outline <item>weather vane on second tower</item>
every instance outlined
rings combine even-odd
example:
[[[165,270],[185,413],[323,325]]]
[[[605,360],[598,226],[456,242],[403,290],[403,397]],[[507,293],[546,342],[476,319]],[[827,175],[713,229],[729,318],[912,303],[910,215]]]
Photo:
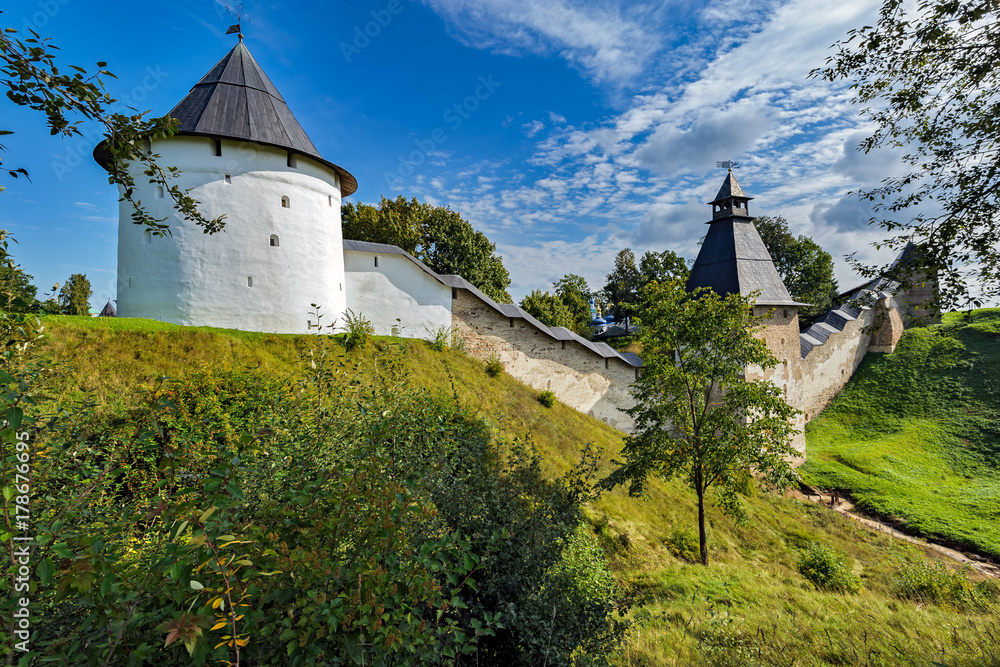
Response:
[[[724,161],[717,161],[716,164],[717,168],[726,168],[730,171],[735,168],[739,168],[739,163],[731,159]]]
[[[229,27],[226,34],[238,34],[238,38],[242,43],[244,36],[241,27],[244,20],[250,21],[243,11],[243,3],[239,2],[233,7],[228,5],[224,6],[226,10],[237,19],[237,23]]]

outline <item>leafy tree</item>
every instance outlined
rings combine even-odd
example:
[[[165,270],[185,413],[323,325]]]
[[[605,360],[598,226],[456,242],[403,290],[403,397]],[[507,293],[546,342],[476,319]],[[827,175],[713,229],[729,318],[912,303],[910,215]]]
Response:
[[[63,314],[70,315],[90,315],[89,301],[92,294],[91,285],[85,274],[72,274],[59,291],[58,298]]]
[[[476,230],[456,212],[446,207],[437,207],[400,196],[393,200],[383,197],[378,205],[344,203],[342,207],[343,234],[346,239],[398,245],[438,273],[460,275],[493,299],[502,303],[509,303],[512,299],[506,290],[511,281],[501,257],[495,254],[495,245],[481,232]]]
[[[858,147],[866,153],[882,147],[904,148],[909,174],[884,179],[879,186],[855,193],[874,203],[879,225],[891,235],[878,245],[898,249],[913,241],[920,251],[892,277],[903,282],[910,276],[937,274],[940,289],[939,308],[981,306],[981,299],[972,292],[972,286],[980,282],[984,292],[995,293],[1000,285],[1000,251],[996,214],[1000,204],[1000,163],[996,158],[1000,145],[1000,102],[995,95],[1000,86],[1000,10],[993,0],[927,0],[914,4],[899,0],[884,0],[877,23],[850,31],[848,38],[834,45],[836,53],[827,60],[827,66],[811,73],[831,81],[848,80],[856,92],[854,101],[865,106],[862,112],[876,129]],[[864,275],[885,274],[887,267],[862,266]],[[898,219],[910,215],[908,222]]]
[[[763,340],[754,335],[760,328],[760,319],[752,315],[754,295],[733,294],[723,298],[708,289],[688,294],[679,279],[664,283],[652,282],[644,288],[639,311],[644,364],[640,378],[632,385],[637,404],[627,411],[636,421],[635,433],[625,438],[624,460],[606,482],[612,486],[628,482],[631,495],[642,495],[650,475],[667,479],[682,475],[697,495],[700,563],[708,565],[705,513],[706,492],[712,488],[723,511],[741,520],[746,519],[738,496],[748,492],[756,480],[783,488],[796,477],[785,457],[794,454],[789,442],[793,429],[790,419],[798,412],[784,402],[780,389],[768,381],[746,379],[748,367],[768,368],[778,363]]]
[[[572,314],[561,299],[557,296],[551,295],[547,292],[542,292],[534,290],[523,299],[520,306],[530,314],[547,326],[561,326],[573,330],[576,324]]]
[[[590,306],[589,302],[592,296],[592,291],[584,278],[575,274],[566,274],[553,284],[554,292],[563,302],[569,310],[575,323],[575,327],[571,327],[578,331],[587,331],[590,320]]]
[[[92,74],[79,66],[58,67],[54,56],[58,48],[32,30],[29,35],[21,34],[15,28],[5,28],[0,34],[0,85],[7,88],[7,98],[14,103],[44,113],[51,135],[82,136],[80,128],[84,121],[96,122],[106,130],[108,138],[109,166],[109,182],[123,186],[121,201],[128,201],[133,209],[132,220],[159,235],[169,234],[166,218],[158,219],[149,215],[135,196],[135,180],[128,168],[129,163],[137,163],[150,181],[161,184],[174,203],[175,210],[184,218],[202,227],[206,233],[215,233],[224,228],[224,216],[210,220],[198,213],[198,202],[170,182],[178,173],[176,168],[162,166],[156,161],[160,156],[143,151],[143,140],[164,138],[176,134],[178,122],[169,116],[147,119],[145,113],[122,114],[109,112],[110,106],[117,101],[106,92],[103,77],[117,78],[106,67],[105,61],[96,63],[98,70]],[[0,169],[15,178],[29,175],[25,168],[4,166],[0,159]],[[11,131],[0,128],[0,135],[9,135]]]
[[[669,249],[660,252],[646,251],[641,258],[639,266],[643,286],[653,281],[666,282],[672,279],[678,279],[685,283],[690,272],[685,259]]]
[[[615,258],[613,271],[607,275],[607,281],[603,290],[603,295],[610,304],[611,312],[617,320],[622,320],[633,313],[633,308],[637,301],[642,284],[642,275],[637,267],[634,253],[628,247],[618,252]]]
[[[689,270],[684,259],[672,251],[666,250],[660,252],[648,251],[643,254],[637,267],[634,253],[628,247],[616,254],[614,270],[607,277],[607,282],[603,290],[603,296],[611,306],[611,312],[619,322],[633,315],[643,287],[653,281],[664,282],[673,279],[686,280]]]
[[[33,277],[16,265],[8,252],[8,239],[15,240],[4,230],[0,230],[0,308],[6,312],[23,313],[34,312],[39,305],[36,299],[37,287],[32,284]]]
[[[830,309],[837,294],[837,283],[833,276],[833,258],[808,236],[801,235],[796,238],[790,233],[786,219],[782,217],[761,216],[755,219],[754,223],[773,260],[779,274],[793,299],[812,305],[801,309],[800,313],[807,317],[822,314]]]

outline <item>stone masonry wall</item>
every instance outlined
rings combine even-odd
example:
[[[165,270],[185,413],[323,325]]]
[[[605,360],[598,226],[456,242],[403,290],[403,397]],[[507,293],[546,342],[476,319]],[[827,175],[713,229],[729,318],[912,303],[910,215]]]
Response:
[[[757,335],[764,339],[773,355],[778,359],[778,365],[768,369],[761,369],[757,367],[747,368],[747,380],[765,379],[782,389],[787,404],[800,409],[803,401],[803,384],[802,367],[800,363],[799,322],[796,308],[768,307],[756,306],[754,314],[763,318],[764,329]],[[792,447],[804,457],[805,453],[805,440],[804,435],[805,419],[804,415],[799,415],[794,422],[796,432],[792,440]]]
[[[457,289],[452,304],[453,334],[461,338],[469,355],[484,361],[494,354],[502,361],[508,374],[536,390],[552,390],[559,400],[573,408],[599,419],[619,430],[630,432],[634,426],[632,419],[620,409],[635,405],[628,386],[636,379],[636,369],[618,358],[604,358],[576,342],[556,340],[523,319],[506,317],[467,290]]]
[[[841,390],[856,370],[869,350],[870,336],[862,330],[871,325],[873,318],[873,310],[865,308],[855,320],[847,322],[843,330],[832,334],[823,344],[812,349],[808,355],[801,361],[801,370],[803,379],[801,404],[795,406],[804,411],[803,419],[807,422],[816,417]]]

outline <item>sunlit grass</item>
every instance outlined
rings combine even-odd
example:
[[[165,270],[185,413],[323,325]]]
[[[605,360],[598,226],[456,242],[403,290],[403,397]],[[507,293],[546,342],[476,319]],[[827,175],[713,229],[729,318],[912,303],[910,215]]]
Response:
[[[869,355],[859,372],[826,411],[807,428],[807,462],[801,470],[808,481],[823,487],[845,489],[862,510],[897,521],[908,531],[1000,558],[1000,383],[1000,309],[975,311],[970,318],[962,314],[947,314],[943,324],[907,331],[894,355]]]
[[[631,614],[638,623],[618,661],[625,665],[926,665],[933,660],[949,666],[999,664],[997,614],[966,612],[899,599],[895,593],[895,571],[906,563],[927,562],[921,549],[866,530],[828,508],[758,492],[747,500],[748,523],[741,526],[712,507],[708,515],[711,567],[685,563],[665,544],[673,531],[696,530],[696,499],[681,481],[653,482],[645,499],[631,498],[620,489],[604,494],[588,508],[590,521],[621,583],[642,603]],[[63,376],[50,380],[51,395],[67,401],[88,394],[108,410],[137,403],[140,388],[162,374],[179,377],[202,368],[252,367],[258,372],[294,381],[302,373],[301,349],[318,344],[315,336],[271,335],[216,329],[182,327],[144,320],[49,317],[48,356],[64,365]],[[398,364],[407,375],[403,381],[458,400],[498,430],[531,439],[552,474],[574,466],[588,442],[602,455],[601,473],[609,471],[621,444],[623,434],[562,404],[547,409],[537,402],[537,392],[504,375],[489,378],[482,364],[455,350],[436,351],[422,341],[380,337],[369,349],[347,353],[332,345],[337,360],[368,375],[386,371],[387,364]],[[974,497],[962,484],[946,448],[940,448],[940,422],[927,416],[894,418],[888,428],[868,429],[869,443],[861,444],[849,435],[863,427],[863,414],[844,412],[844,419],[825,419],[825,437],[853,443],[837,451],[809,452],[817,466],[829,466],[832,474],[868,479],[894,461],[912,461],[886,476],[916,499],[920,479],[941,474],[956,506]],[[815,540],[846,554],[865,587],[858,595],[819,592],[796,571],[801,550]],[[928,453],[915,460],[904,453],[912,449]]]

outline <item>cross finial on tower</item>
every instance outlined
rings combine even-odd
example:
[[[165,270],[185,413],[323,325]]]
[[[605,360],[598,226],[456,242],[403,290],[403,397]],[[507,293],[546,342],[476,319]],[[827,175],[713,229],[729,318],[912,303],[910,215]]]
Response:
[[[731,159],[724,161],[717,161],[716,164],[717,168],[727,168],[730,172],[735,168],[739,168],[739,164]]]

